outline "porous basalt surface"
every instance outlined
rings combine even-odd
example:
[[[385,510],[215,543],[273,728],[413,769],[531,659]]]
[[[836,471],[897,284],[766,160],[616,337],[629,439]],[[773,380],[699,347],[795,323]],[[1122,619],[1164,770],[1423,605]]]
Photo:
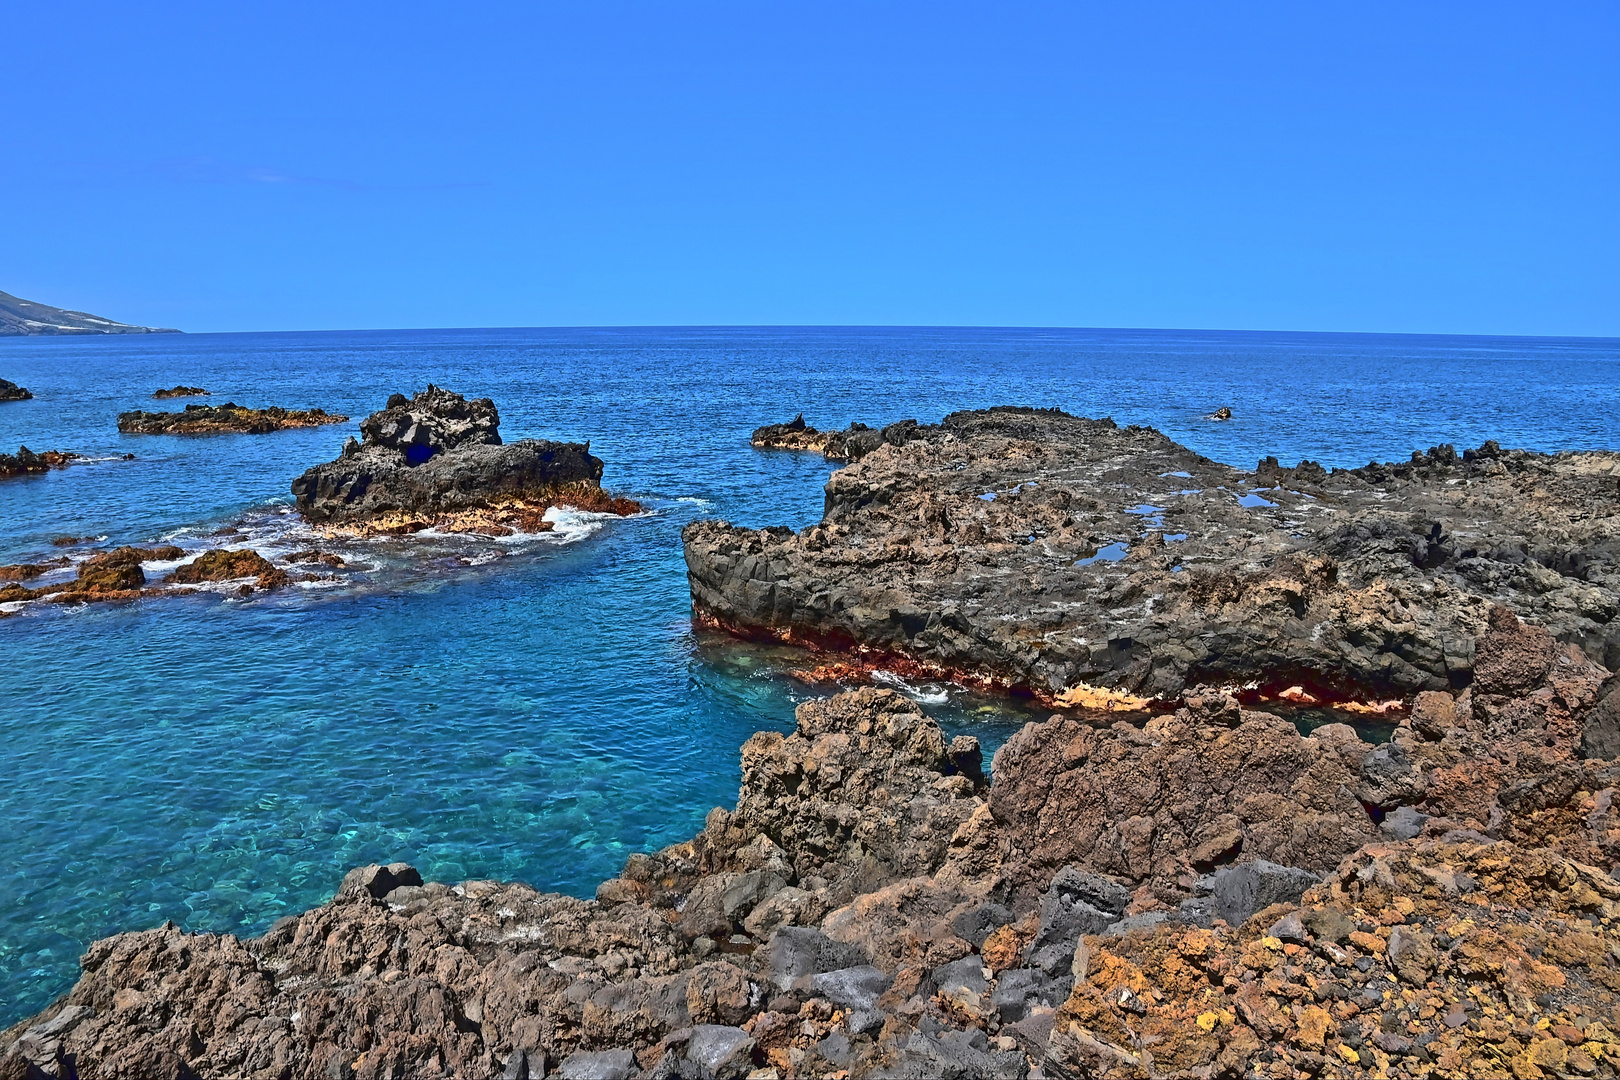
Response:
[[[120,414],[117,422],[119,432],[127,434],[200,435],[233,433],[264,434],[287,429],[316,427],[348,421],[346,416],[328,413],[320,409],[290,410],[279,407],[251,409],[228,402],[220,406],[188,405],[181,412],[153,412],[133,411]]]
[[[494,882],[426,883],[405,863],[352,870],[331,903],[283,920],[259,939],[182,932],[172,925],[97,941],[72,992],[0,1038],[0,1077],[204,1075],[263,1077],[542,1076],[699,1077],[848,1077],[1113,1076],[1607,1075],[1620,1067],[1620,919],[1618,761],[1583,757],[1583,747],[1620,737],[1616,680],[1581,652],[1500,608],[1490,612],[1470,689],[1423,692],[1389,743],[1371,747],[1343,726],[1304,736],[1225,695],[1201,691],[1171,717],[1083,730],[1066,717],[1030,725],[998,754],[988,791],[974,740],[949,739],[905,696],[871,687],[800,705],[792,734],[760,733],[744,744],[737,806],[712,811],[697,837],[635,857],[589,901]],[[1198,743],[1215,748],[1208,764],[1188,756]]]
[[[638,504],[609,497],[599,489],[604,463],[589,453],[588,444],[527,440],[504,445],[498,432],[499,414],[490,398],[470,400],[431,385],[412,399],[395,393],[385,408],[361,422],[362,443],[349,438],[339,458],[308,470],[291,484],[300,511],[313,523],[368,533],[407,533],[432,528],[503,535],[515,531],[543,531],[551,526],[542,519],[549,507],[565,504],[623,514],[639,511]]]
[[[43,473],[55,468],[62,468],[79,459],[80,455],[65,451],[51,450],[40,453],[31,452],[26,446],[21,446],[16,455],[0,454],[0,477],[7,477]]]
[[[208,396],[209,392],[206,388],[178,385],[168,389],[159,389],[152,394],[154,399],[170,399],[195,396]]]
[[[0,379],[0,402],[30,400],[33,396],[31,392],[15,383],[5,379]]]
[[[1549,455],[1484,446],[1460,455],[1443,445],[1403,463],[1329,471],[1307,461],[1286,469],[1270,458],[1248,472],[1205,459],[1156,431],[1041,410],[1005,408],[952,414],[936,427],[908,422],[870,433],[879,443],[828,480],[822,522],[796,533],[784,528],[748,529],[706,520],[684,530],[685,553],[695,614],[704,622],[738,633],[848,651],[875,664],[908,663],[928,672],[1030,690],[1043,700],[1084,704],[1098,692],[1171,702],[1200,683],[1339,701],[1379,700],[1465,687],[1473,675],[1472,643],[1491,603],[1504,603],[1610,665],[1620,664],[1620,569],[1616,566],[1620,455],[1604,452]]]

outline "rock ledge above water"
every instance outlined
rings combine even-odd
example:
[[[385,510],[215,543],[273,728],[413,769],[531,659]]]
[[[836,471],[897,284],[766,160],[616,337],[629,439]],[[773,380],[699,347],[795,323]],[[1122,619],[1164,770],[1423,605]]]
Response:
[[[638,504],[606,495],[599,486],[605,463],[589,453],[589,444],[528,440],[504,445],[499,434],[500,415],[490,398],[469,399],[431,385],[412,399],[395,393],[384,408],[361,422],[362,443],[350,438],[337,459],[311,468],[291,484],[303,516],[315,524],[373,532],[413,532],[432,527],[501,535],[515,531],[544,531],[544,511],[556,504],[623,514],[638,512]]]
[[[701,620],[739,634],[853,651],[874,665],[1025,689],[1050,702],[1130,707],[1155,699],[1171,703],[1197,683],[1236,687],[1300,700],[1377,701],[1466,686],[1473,673],[1472,644],[1491,604],[1505,604],[1612,667],[1620,662],[1620,456],[1609,451],[1550,455],[1485,446],[1459,454],[1444,444],[1405,462],[1331,471],[1307,461],[1288,469],[1270,457],[1250,472],[1206,459],[1155,430],[1026,407],[952,413],[938,426],[906,422],[857,433],[855,463],[831,475],[821,522],[803,530],[741,528],[713,520],[688,525],[683,538],[694,610]],[[778,446],[811,438],[797,421],[764,440]]]

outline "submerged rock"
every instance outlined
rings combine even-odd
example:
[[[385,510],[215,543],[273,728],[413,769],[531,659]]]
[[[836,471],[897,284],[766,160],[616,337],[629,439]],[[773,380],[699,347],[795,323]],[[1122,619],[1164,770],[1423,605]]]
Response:
[[[952,413],[937,427],[907,422],[869,433],[878,443],[827,481],[822,522],[798,532],[698,521],[683,532],[690,588],[698,620],[735,633],[857,651],[859,664],[1026,689],[1045,701],[1108,709],[1136,709],[1176,700],[1199,683],[1250,687],[1255,694],[1333,701],[1377,701],[1465,687],[1474,675],[1473,642],[1492,603],[1505,604],[1612,667],[1620,664],[1620,454],[1506,452],[1492,443],[1461,455],[1444,445],[1404,463],[1329,471],[1308,461],[1286,469],[1270,458],[1250,473],[1205,459],[1153,430],[1033,408]]]
[[[9,380],[0,379],[0,402],[29,400],[34,397],[30,391]]]
[[[294,428],[305,428],[345,422],[349,417],[328,413],[318,408],[307,410],[289,410],[279,407],[252,409],[229,403],[220,406],[188,405],[182,412],[149,412],[135,411],[119,414],[118,431],[127,434],[204,435],[229,433],[262,434]]]
[[[152,394],[154,399],[169,399],[194,396],[209,396],[209,391],[203,388],[178,385],[169,389],[159,389]]]
[[[372,533],[407,533],[432,528],[503,535],[515,531],[536,532],[550,528],[544,513],[556,504],[624,515],[641,510],[632,500],[610,497],[599,488],[604,462],[590,454],[588,444],[530,440],[504,445],[498,432],[499,414],[490,398],[471,400],[431,385],[413,398],[393,394],[385,408],[360,424],[364,442],[348,439],[339,458],[308,470],[291,484],[299,509],[310,522]]]

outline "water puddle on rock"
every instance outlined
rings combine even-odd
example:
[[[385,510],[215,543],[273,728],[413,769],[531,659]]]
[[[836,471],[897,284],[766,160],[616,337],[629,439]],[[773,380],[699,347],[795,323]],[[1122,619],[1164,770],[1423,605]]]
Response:
[[[1123,560],[1128,552],[1128,545],[1123,542],[1116,542],[1107,545],[1076,561],[1073,565],[1077,567],[1091,565],[1098,562],[1111,562]]]

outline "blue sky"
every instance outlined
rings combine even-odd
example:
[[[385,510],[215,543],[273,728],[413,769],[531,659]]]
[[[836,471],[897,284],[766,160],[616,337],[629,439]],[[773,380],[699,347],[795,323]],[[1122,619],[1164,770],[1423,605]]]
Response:
[[[570,5],[37,4],[5,0],[6,58],[0,67],[7,133],[0,141],[0,290],[125,320],[203,330],[615,324],[976,324],[1620,335],[1620,4],[1186,4],[582,3]]]

